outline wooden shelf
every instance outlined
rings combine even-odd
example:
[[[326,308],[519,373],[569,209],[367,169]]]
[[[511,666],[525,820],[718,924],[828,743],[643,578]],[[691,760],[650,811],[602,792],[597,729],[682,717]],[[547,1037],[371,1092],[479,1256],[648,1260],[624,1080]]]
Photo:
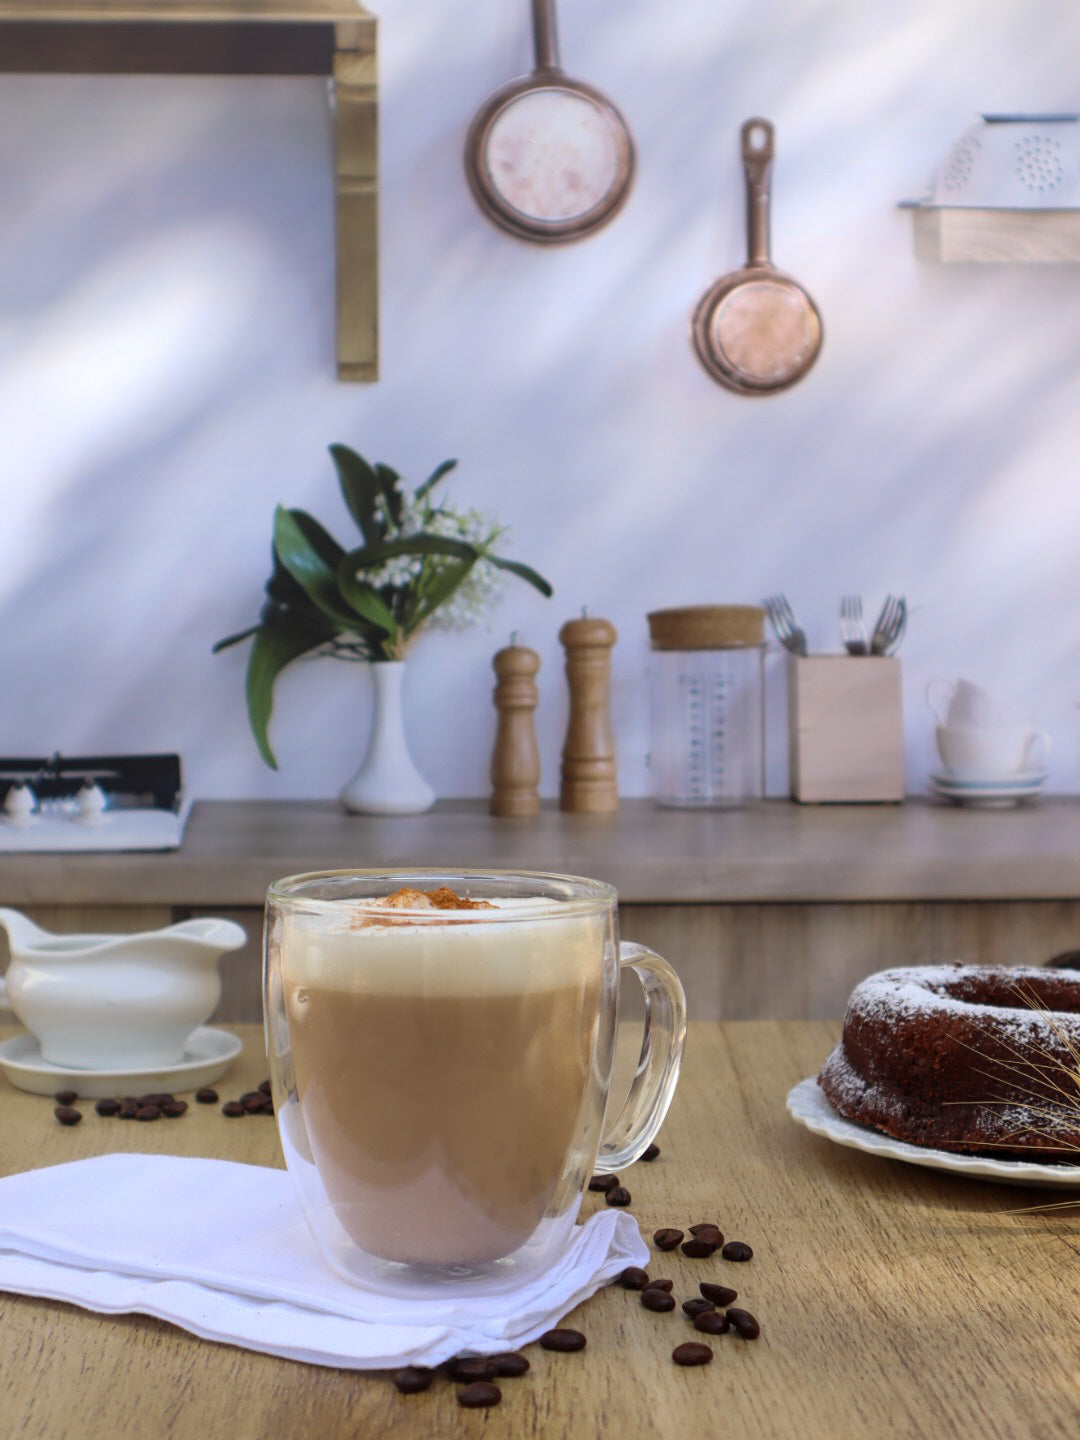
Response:
[[[1073,209],[1045,210],[983,209],[913,204],[902,207],[911,210],[914,229],[915,255],[920,260],[947,263],[1016,263],[1035,264],[1080,262],[1080,211]]]
[[[376,19],[355,0],[154,0],[153,4],[121,0],[0,0],[0,73],[211,74],[327,75],[331,80],[335,132],[336,260],[336,342],[338,379],[372,382],[378,378],[377,53]]]

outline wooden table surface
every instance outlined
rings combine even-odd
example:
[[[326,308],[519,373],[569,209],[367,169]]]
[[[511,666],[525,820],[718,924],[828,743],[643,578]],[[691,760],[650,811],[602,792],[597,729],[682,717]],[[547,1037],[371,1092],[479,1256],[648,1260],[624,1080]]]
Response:
[[[5,1436],[113,1440],[365,1437],[672,1437],[721,1434],[799,1440],[881,1437],[1073,1440],[1080,1429],[1080,1211],[1018,1216],[1009,1209],[1037,1203],[1047,1195],[959,1179],[843,1149],[794,1125],[783,1101],[791,1084],[816,1070],[838,1031],[826,1022],[703,1024],[692,1025],[682,1082],[662,1135],[662,1158],[625,1174],[643,1231],[709,1219],[755,1248],[747,1265],[655,1252],[649,1273],[672,1276],[679,1301],[694,1294],[701,1278],[732,1285],[762,1325],[758,1342],[719,1336],[712,1365],[680,1370],[669,1360],[673,1346],[697,1335],[682,1314],[647,1313],[633,1293],[610,1287],[567,1318],[589,1337],[585,1353],[558,1356],[529,1346],[532,1369],[524,1379],[505,1381],[502,1406],[489,1411],[463,1411],[441,1376],[426,1395],[400,1397],[386,1375],[332,1371],[203,1342],[152,1318],[96,1316],[62,1304],[0,1294],[0,1420]],[[224,1119],[215,1107],[193,1107],[181,1120],[148,1125],[100,1119],[87,1103],[82,1124],[66,1130],[53,1121],[50,1100],[21,1094],[0,1081],[0,1165],[6,1173],[112,1150],[160,1150],[280,1165],[275,1128],[267,1118]],[[247,1026],[245,1053],[218,1087],[223,1099],[255,1084],[265,1073],[260,1030]]]

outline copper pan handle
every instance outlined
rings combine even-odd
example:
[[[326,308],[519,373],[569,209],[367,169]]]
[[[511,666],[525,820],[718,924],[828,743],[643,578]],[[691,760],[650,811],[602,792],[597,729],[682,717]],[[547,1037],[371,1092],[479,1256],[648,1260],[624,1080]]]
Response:
[[[557,71],[561,70],[554,0],[532,0],[534,38],[536,62],[536,69],[544,71]]]
[[[768,119],[754,117],[744,122],[741,132],[743,160],[746,178],[748,240],[748,264],[753,265],[768,265],[770,260],[769,218],[771,169],[774,151],[774,127]]]

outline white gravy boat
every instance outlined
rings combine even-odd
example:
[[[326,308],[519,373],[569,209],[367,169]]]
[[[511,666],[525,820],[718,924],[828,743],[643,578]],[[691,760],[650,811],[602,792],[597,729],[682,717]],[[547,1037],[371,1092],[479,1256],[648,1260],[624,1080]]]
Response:
[[[133,934],[49,934],[17,910],[0,908],[0,924],[7,932],[12,960],[0,985],[0,997],[39,1042],[44,1061],[60,1066],[85,1069],[158,1068],[180,1062],[191,1033],[208,1019],[221,997],[218,957],[243,946],[248,938],[240,926],[224,919],[196,918],[155,931]]]

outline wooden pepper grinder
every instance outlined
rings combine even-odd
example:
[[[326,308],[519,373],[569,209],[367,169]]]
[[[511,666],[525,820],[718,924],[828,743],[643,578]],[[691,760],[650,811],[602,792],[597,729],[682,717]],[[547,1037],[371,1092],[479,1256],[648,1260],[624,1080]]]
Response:
[[[614,744],[610,718],[610,686],[611,652],[618,635],[610,621],[590,617],[584,609],[581,618],[565,623],[558,636],[566,651],[566,671],[570,692],[570,710],[567,735],[562,756],[560,807],[564,812],[609,813],[618,809],[618,798]]]
[[[498,713],[498,723],[491,769],[493,788],[490,809],[494,816],[533,816],[539,812],[540,759],[533,717],[538,701],[538,690],[534,678],[540,667],[540,658],[534,650],[517,644],[514,631],[509,646],[497,652],[492,662],[498,679],[493,696]]]

